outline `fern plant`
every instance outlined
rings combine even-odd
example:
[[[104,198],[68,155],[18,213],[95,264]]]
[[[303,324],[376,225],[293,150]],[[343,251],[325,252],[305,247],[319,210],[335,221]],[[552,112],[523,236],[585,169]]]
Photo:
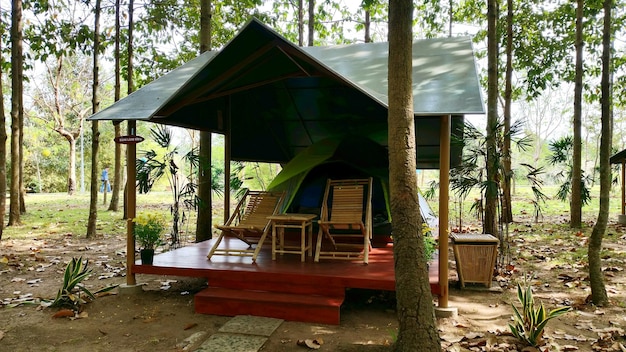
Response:
[[[514,312],[514,323],[509,325],[510,330],[515,337],[527,344],[536,347],[543,344],[543,336],[544,330],[548,322],[552,319],[568,312],[572,307],[566,306],[557,308],[548,312],[542,302],[539,307],[535,307],[535,304],[530,285],[523,289],[519,283],[517,289],[518,300],[521,304],[522,308],[521,312],[516,306],[512,304]]]

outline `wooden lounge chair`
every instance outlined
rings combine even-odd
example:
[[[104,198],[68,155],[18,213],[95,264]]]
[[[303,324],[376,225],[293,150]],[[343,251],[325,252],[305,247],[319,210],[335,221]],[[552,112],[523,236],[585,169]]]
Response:
[[[329,180],[328,179],[321,209],[315,259],[316,263],[321,259],[343,259],[352,260],[362,257],[365,264],[367,265],[372,233],[372,213],[371,208],[372,178],[367,179]],[[329,250],[322,250],[322,239],[328,239],[332,246]]]
[[[252,261],[255,262],[264,241],[270,230],[270,221],[267,217],[278,213],[284,196],[283,192],[252,191],[248,190],[242,198],[231,216],[225,224],[216,226],[221,232],[212,247],[207,257],[210,260],[213,255],[224,255],[229,256],[252,257]],[[219,246],[225,236],[237,238],[247,244],[249,248],[219,248]]]

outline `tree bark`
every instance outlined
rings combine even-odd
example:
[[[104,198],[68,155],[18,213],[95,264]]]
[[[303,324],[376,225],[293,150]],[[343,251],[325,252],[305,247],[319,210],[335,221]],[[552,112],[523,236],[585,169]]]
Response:
[[[582,221],[582,197],[581,193],[582,179],[582,100],[583,78],[583,52],[584,48],[583,33],[583,20],[584,0],[577,0],[576,19],[576,32],[575,47],[576,51],[574,99],[573,124],[573,146],[571,184],[570,219],[570,228],[580,228]]]
[[[9,220],[8,225],[11,226],[20,224],[21,207],[20,202],[20,158],[20,111],[24,109],[21,104],[23,91],[22,85],[23,79],[23,43],[22,0],[12,0],[11,52],[12,86],[11,117],[11,178]]]
[[[314,46],[314,36],[315,28],[314,30],[315,22],[315,0],[308,0],[308,46]]]
[[[512,63],[513,34],[514,6],[512,0],[507,0],[507,34],[506,51],[507,59],[506,63],[505,84],[504,121],[504,127],[502,152],[503,156],[503,170],[502,199],[501,203],[502,207],[502,221],[508,223],[513,222],[511,194],[512,176],[513,176],[511,162],[511,115],[512,93],[512,74],[513,70]]]
[[[424,245],[418,201],[416,169],[416,148],[413,106],[412,83],[412,17],[413,7],[411,0],[391,0],[389,6],[389,93],[389,110],[388,123],[389,137],[390,199],[394,230],[394,260],[399,330],[397,340],[394,346],[394,351],[441,351],[440,341],[435,323],[426,259],[424,253]]]
[[[610,154],[611,150],[613,121],[612,108],[611,55],[611,18],[612,0],[603,0],[604,12],[604,24],[602,42],[603,49],[601,59],[602,63],[601,84],[601,127],[602,131],[600,145],[600,186],[599,211],[596,223],[593,228],[588,244],[588,256],[590,285],[592,293],[591,298],[594,304],[600,306],[606,305],[609,301],[604,282],[600,253],[602,248],[602,241],[607,227],[609,212],[611,177]]]
[[[99,156],[99,125],[97,119],[92,122],[92,138],[91,177],[89,219],[88,220],[86,238],[92,238],[96,236],[96,232],[99,174],[98,164]],[[94,32],[93,57],[93,75],[92,98],[92,113],[95,114],[99,109],[98,89],[99,87],[99,65],[98,58],[100,47],[99,35],[101,6],[101,0],[96,0],[95,7]]]
[[[122,156],[122,144],[118,143],[115,143],[113,179],[113,186],[111,195],[111,199],[108,210],[111,211],[118,211],[121,187],[122,173],[122,164],[121,160]],[[115,0],[115,40],[114,47],[115,69],[114,101],[118,101],[121,97],[120,57],[120,0]],[[114,123],[114,127],[115,139],[121,136],[121,123]]]
[[[133,43],[133,35],[134,21],[133,17],[134,11],[134,0],[129,0],[128,9],[128,31],[127,54],[127,94],[130,95],[134,90],[133,63],[133,52],[134,48]],[[130,188],[126,183],[125,188],[124,197],[127,197],[127,192],[135,192],[135,187],[134,183]],[[124,219],[128,219],[128,214],[127,203],[128,202],[124,201],[123,216]],[[135,160],[131,160],[130,161],[128,157],[126,162],[135,164]]]
[[[497,28],[498,7],[497,0],[488,0],[488,96],[487,103],[488,111],[487,115],[486,138],[487,158],[486,162],[487,176],[487,186],[485,190],[485,203],[483,223],[483,233],[487,234],[491,234],[499,238],[499,232],[497,226],[498,173],[498,159],[497,154],[496,139],[498,120],[497,102],[498,96],[498,74],[497,70],[498,62],[498,47]]]
[[[0,119],[0,240],[2,239],[6,210],[7,171],[6,170],[7,155],[6,144],[7,139],[5,114],[4,103],[4,99],[0,98],[0,114],[3,118]],[[2,68],[4,63],[2,55],[0,55],[0,97],[3,97],[3,72]],[[4,36],[3,27],[0,31],[0,37]],[[2,43],[0,40],[0,52],[2,52]],[[0,3],[0,14],[2,11]]]
[[[196,242],[204,241],[212,238],[212,181],[211,166],[212,144],[212,136],[210,131],[201,131],[200,134],[199,161],[200,160],[198,180],[198,196],[200,199],[198,210],[196,229]],[[200,52],[202,53],[211,50],[211,23],[212,17],[210,0],[201,0],[201,7]],[[229,163],[229,160],[224,161]]]

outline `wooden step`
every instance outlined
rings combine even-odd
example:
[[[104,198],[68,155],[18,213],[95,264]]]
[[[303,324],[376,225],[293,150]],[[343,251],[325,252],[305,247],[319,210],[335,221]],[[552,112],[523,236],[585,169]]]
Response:
[[[344,295],[331,296],[307,295],[288,293],[235,289],[219,287],[209,287],[195,295],[195,309],[197,313],[229,316],[244,315],[252,315],[284,319],[290,321],[296,321],[338,325],[340,321],[340,307],[344,300]]]
[[[255,280],[251,275],[249,280],[233,280],[230,278],[212,278],[208,280],[209,286],[242,290],[263,291],[304,295],[342,297],[345,293],[345,288],[340,286],[332,286],[314,282],[308,284],[301,282],[295,282],[287,280],[282,277],[261,281]]]

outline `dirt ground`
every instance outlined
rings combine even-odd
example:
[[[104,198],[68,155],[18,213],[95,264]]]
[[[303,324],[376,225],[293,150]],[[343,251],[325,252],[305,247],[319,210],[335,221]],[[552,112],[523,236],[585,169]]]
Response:
[[[73,257],[81,256],[89,260],[93,273],[86,282],[88,289],[95,291],[108,285],[125,283],[124,253],[124,238],[120,235],[90,241],[67,234],[27,240],[3,239],[0,246],[0,351],[181,351],[186,346],[184,340],[197,333],[213,334],[231,318],[227,317],[194,314],[193,295],[206,285],[202,280],[178,277],[139,275],[138,281],[146,284],[141,295],[112,294],[100,297],[85,306],[79,318],[53,317],[58,309],[42,308],[41,301],[54,298],[61,284],[66,263]],[[462,289],[457,289],[453,255],[451,258],[451,289],[449,306],[458,308],[459,317],[437,320],[443,348],[448,351],[535,351],[518,344],[510,334],[507,326],[512,316],[511,302],[516,302],[515,283],[530,274],[535,296],[551,309],[560,305],[571,305],[574,310],[548,324],[543,351],[625,351],[626,304],[624,262],[626,243],[626,228],[612,224],[605,244],[610,251],[604,257],[604,269],[611,306],[595,307],[585,302],[590,292],[584,264],[580,261],[559,261],[552,258],[560,251],[575,251],[586,245],[586,235],[573,233],[570,237],[559,236],[539,243],[532,235],[533,231],[545,231],[530,224],[511,234],[512,271],[497,277],[500,290],[485,290],[478,286]],[[387,292],[353,290],[348,292],[342,311],[341,324],[337,326],[292,322],[283,322],[263,346],[262,351],[306,351],[296,341],[306,339],[319,339],[322,343],[321,351],[390,351],[397,328],[393,296]]]

